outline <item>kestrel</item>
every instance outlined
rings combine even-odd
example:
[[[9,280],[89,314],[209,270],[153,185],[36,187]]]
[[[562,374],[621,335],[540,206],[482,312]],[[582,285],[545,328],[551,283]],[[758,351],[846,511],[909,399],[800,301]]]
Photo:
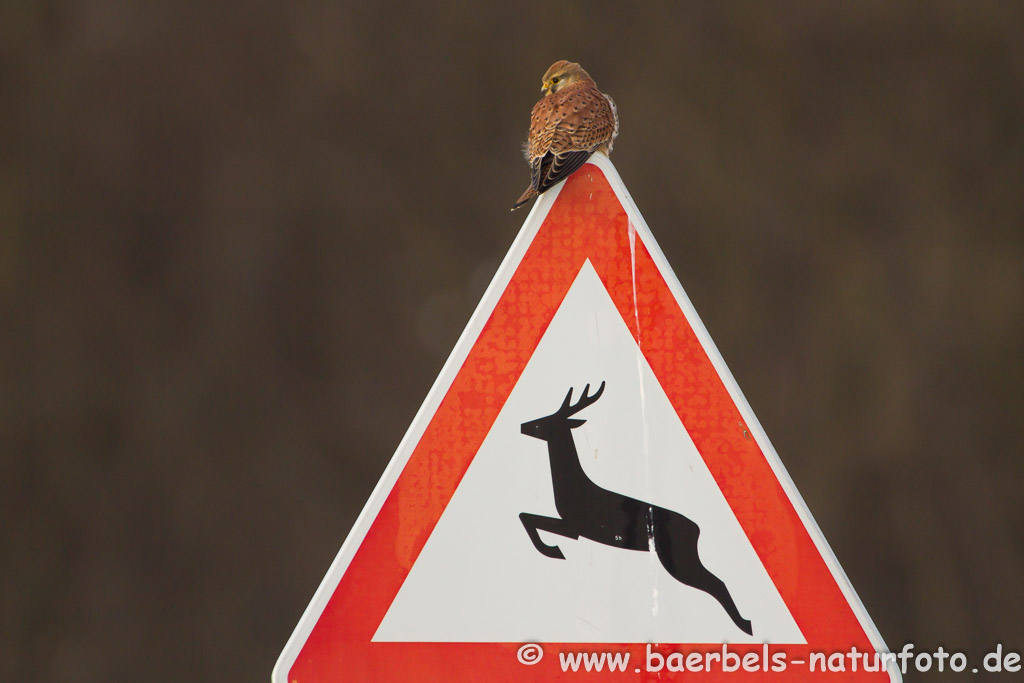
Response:
[[[601,92],[592,78],[578,63],[560,60],[552,65],[543,76],[542,89],[543,96],[532,109],[530,129],[524,152],[531,168],[531,183],[512,208],[517,209],[535,196],[544,192],[582,167],[593,152],[600,151],[610,154],[619,126],[616,107],[611,97]]]

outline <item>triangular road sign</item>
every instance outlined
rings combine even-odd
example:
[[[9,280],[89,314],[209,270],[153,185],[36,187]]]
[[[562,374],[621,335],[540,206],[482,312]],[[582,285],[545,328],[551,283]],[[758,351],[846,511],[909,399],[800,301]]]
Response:
[[[582,170],[541,196],[277,663],[274,681],[550,681],[583,673],[598,680],[900,681],[877,632],[614,169],[605,156],[596,154]]]

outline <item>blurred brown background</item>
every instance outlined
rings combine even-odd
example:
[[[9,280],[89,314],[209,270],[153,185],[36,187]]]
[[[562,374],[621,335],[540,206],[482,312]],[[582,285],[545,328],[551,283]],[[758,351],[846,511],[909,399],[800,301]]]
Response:
[[[979,2],[633,3],[403,3],[54,1],[3,3],[0,17],[0,679],[26,681],[269,681],[270,669],[527,214],[507,211],[528,180],[520,149],[543,70],[557,58],[579,60],[617,102],[623,125],[613,160],[890,648],[963,650],[977,660],[997,643],[1024,651],[1024,507],[1021,503],[1024,397],[1024,4]],[[907,681],[959,678],[910,674]]]

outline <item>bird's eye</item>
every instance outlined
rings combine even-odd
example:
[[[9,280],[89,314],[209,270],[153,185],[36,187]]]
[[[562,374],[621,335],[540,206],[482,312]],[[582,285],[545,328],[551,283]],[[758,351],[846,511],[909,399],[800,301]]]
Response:
[[[560,80],[561,79],[557,77],[553,77],[551,80],[552,85],[553,84],[557,84]]]

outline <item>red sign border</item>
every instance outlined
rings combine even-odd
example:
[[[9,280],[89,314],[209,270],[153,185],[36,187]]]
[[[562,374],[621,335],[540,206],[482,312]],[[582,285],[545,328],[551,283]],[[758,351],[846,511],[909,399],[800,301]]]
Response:
[[[784,646],[789,660],[806,659],[811,652],[885,651],[882,642],[746,403],[730,375],[608,160],[596,157],[554,192],[542,197],[449,361],[459,361],[459,351],[469,350],[403,464],[403,449],[424,414],[419,415],[363,514],[375,514],[353,554],[351,543],[368,520],[360,518],[346,544],[351,555],[346,568],[344,547],[275,669],[275,680],[302,683],[327,680],[388,681],[558,680],[563,674],[555,652],[629,651],[642,670],[647,644],[547,643],[543,661],[527,667],[515,657],[521,643],[375,643],[371,639],[584,262],[590,261],[638,344],[808,643]],[[672,680],[672,673],[635,672],[632,662],[626,674],[588,673],[587,680]],[[801,666],[778,673],[760,671],[746,675],[760,680],[799,681],[822,680]],[[828,674],[829,680],[890,681],[890,673]],[[677,646],[657,646],[662,653],[720,650],[721,645]],[[701,673],[701,681],[738,680],[744,672]],[[499,286],[501,292],[474,339],[473,329]],[[730,651],[761,653],[761,646],[735,646]],[[510,262],[529,239],[518,265]],[[503,284],[503,276],[514,265],[511,277]],[[628,198],[623,202],[612,183]]]

